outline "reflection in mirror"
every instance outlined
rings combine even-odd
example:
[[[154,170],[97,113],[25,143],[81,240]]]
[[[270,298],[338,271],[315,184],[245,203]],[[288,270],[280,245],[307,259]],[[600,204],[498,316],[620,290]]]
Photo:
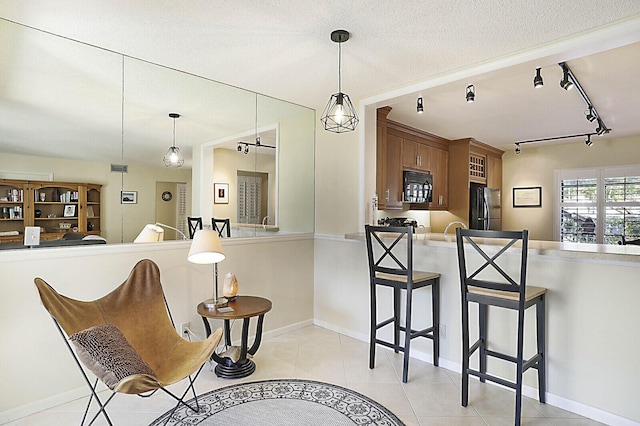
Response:
[[[186,216],[202,216],[204,224],[210,224],[212,217],[227,216],[236,231],[232,236],[253,236],[271,234],[313,232],[314,110],[164,67],[9,22],[0,18],[0,70],[3,76],[0,90],[0,178],[90,183],[100,185],[99,200],[94,202],[93,217],[71,223],[72,228],[84,221],[85,231],[104,237],[108,243],[131,242],[147,223],[163,222],[187,232]],[[251,217],[238,216],[238,180],[263,177],[261,202]],[[166,169],[161,159],[173,140],[172,111],[182,115],[176,123],[175,141],[187,160],[183,168]],[[53,238],[61,237],[60,219],[43,218],[36,225]],[[0,219],[0,232],[9,227],[24,232],[24,227],[34,225],[34,219],[6,220]],[[237,153],[237,143],[240,139],[254,143],[259,135],[261,144],[276,145],[276,149],[250,147],[249,154]],[[226,183],[228,204],[216,203],[214,199],[214,183]],[[244,156],[243,163],[230,172],[227,164],[214,161],[214,147],[219,160],[225,155],[238,162],[238,155]],[[165,239],[179,238],[179,234],[166,231]],[[122,190],[134,196],[123,201]],[[240,232],[240,224],[249,228]]]

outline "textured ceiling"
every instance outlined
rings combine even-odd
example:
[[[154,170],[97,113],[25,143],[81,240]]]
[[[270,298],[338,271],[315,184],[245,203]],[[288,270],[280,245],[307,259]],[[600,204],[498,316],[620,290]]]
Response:
[[[342,28],[351,32],[352,38],[343,45],[343,90],[355,101],[433,78],[539,48],[611,25],[640,19],[640,1],[564,0],[505,1],[500,0],[374,1],[275,1],[241,0],[230,2],[203,0],[185,2],[124,0],[101,1],[67,0],[48,2],[33,0],[0,0],[0,17],[117,52],[321,110],[331,93],[337,91],[338,47],[328,38],[332,30]],[[466,123],[489,123],[484,118],[501,121],[487,126],[495,129],[488,143],[506,144],[508,140],[541,137],[550,132],[566,133],[555,112],[539,121],[532,120],[514,130],[508,112],[517,117],[528,114],[527,109],[504,108],[501,98],[516,92],[515,87],[523,83],[488,75],[477,78],[478,100],[474,105],[478,114],[464,118]],[[447,137],[472,136],[485,139],[486,129],[470,127],[464,135],[454,129],[459,123],[443,120],[437,114],[430,117],[433,122],[418,126]],[[456,85],[425,93],[425,107],[449,112],[445,99],[464,96],[464,86]],[[574,64],[580,81],[594,93],[591,97],[606,118],[598,102],[616,102],[599,95],[606,87],[590,77],[589,61]],[[412,94],[396,105],[392,117],[400,119],[415,107],[415,98]],[[545,89],[557,88],[558,71],[552,62],[544,67]],[[530,86],[534,70],[519,69]],[[630,69],[638,71],[638,60],[634,57]],[[534,105],[526,96],[520,103]],[[549,125],[547,131],[537,131],[539,127]],[[480,116],[483,95],[486,102]],[[574,108],[583,108],[578,101]]]

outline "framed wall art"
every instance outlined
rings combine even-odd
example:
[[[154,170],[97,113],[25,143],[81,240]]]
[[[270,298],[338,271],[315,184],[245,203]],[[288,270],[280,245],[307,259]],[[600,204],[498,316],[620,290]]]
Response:
[[[541,199],[542,187],[521,187],[517,188],[513,187],[513,208],[528,207],[542,207]]]
[[[229,204],[229,183],[214,183],[214,204]]]
[[[137,191],[121,191],[121,204],[137,204]]]

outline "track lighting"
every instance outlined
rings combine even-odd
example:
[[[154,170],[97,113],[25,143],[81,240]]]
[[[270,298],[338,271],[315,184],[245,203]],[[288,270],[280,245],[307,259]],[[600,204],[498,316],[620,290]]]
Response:
[[[591,140],[591,134],[588,134],[585,140],[585,144],[590,147],[591,145],[592,147],[593,142]]]
[[[536,75],[533,80],[534,89],[535,88],[539,88],[543,86],[543,79],[541,75],[541,69],[539,66],[536,70]]]
[[[585,115],[586,119],[590,122],[592,122],[597,118],[595,114],[594,110],[592,106],[589,106],[589,109],[585,111]]]
[[[466,88],[466,99],[467,103],[473,103],[475,99],[475,89],[474,85],[468,85]]]
[[[422,114],[424,112],[423,103],[423,99],[422,97],[418,97],[417,100],[417,112],[418,114]]]
[[[256,146],[260,146],[261,144],[261,140],[260,136],[257,136],[256,139]]]
[[[242,152],[242,145],[239,143],[237,147],[237,151],[240,152]]]
[[[517,155],[521,153],[521,149],[519,143],[514,144],[516,145],[515,150],[515,154]]]
[[[563,77],[561,81],[560,80],[560,85],[563,89],[568,90],[569,90],[573,87],[573,83],[570,81],[569,76],[569,71],[568,67],[566,63],[562,63],[560,64],[563,70]]]
[[[245,144],[244,153],[244,154],[248,154],[249,152],[249,148],[248,143],[246,146]]]

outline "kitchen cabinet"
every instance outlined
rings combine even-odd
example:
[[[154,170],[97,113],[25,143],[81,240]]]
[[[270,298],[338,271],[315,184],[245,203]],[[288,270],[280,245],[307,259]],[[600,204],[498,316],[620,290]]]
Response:
[[[376,190],[378,198],[378,209],[383,210],[398,210],[402,208],[402,139],[395,136],[388,136],[387,116],[391,110],[390,106],[377,109],[376,146]]]
[[[430,148],[428,145],[406,138],[402,138],[402,163],[403,169],[415,170],[419,171],[428,172],[430,171]]]
[[[451,141],[449,148],[449,197],[448,211],[454,215],[456,220],[463,222],[468,226],[470,204],[469,191],[471,183],[479,183],[488,187],[502,190],[502,157],[503,151],[471,138]]]
[[[430,173],[434,176],[433,185],[432,201],[429,207],[432,210],[447,210],[448,206],[448,194],[449,190],[448,185],[448,172],[449,152],[440,148],[430,147]]]
[[[448,140],[414,128],[386,119],[392,108],[386,107],[377,109],[376,187],[378,198],[378,206],[379,210],[420,209],[446,210],[448,205],[448,169],[449,165]],[[403,170],[417,171],[429,173],[433,176],[433,194],[431,203],[426,203],[403,205]]]

